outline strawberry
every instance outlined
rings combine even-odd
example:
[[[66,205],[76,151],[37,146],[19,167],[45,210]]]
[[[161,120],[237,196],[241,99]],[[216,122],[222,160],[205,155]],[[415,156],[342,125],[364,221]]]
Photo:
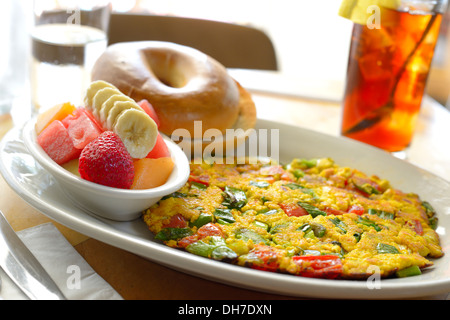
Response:
[[[132,158],[118,135],[111,131],[105,131],[87,145],[82,151],[79,160],[79,171],[81,178],[85,179],[92,182],[107,186],[125,189],[129,189],[133,181],[134,175],[134,167]]]

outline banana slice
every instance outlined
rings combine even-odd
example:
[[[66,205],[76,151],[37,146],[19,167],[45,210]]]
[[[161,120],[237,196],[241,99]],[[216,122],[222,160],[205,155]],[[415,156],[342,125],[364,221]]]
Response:
[[[113,106],[109,111],[106,121],[105,126],[110,129],[111,131],[114,126],[116,120],[119,114],[123,111],[127,109],[136,109],[141,111],[144,112],[142,108],[141,108],[133,101],[134,102],[126,101],[116,101]]]
[[[131,108],[123,111],[118,115],[114,124],[113,130],[121,139],[130,154],[133,158],[140,159],[146,157],[153,148],[156,142],[158,131],[156,123],[144,112],[137,109]]]
[[[135,103],[134,100],[123,94],[115,94],[111,96],[110,96],[102,105],[98,113],[99,115],[99,119],[98,119],[102,125],[106,128],[108,128],[106,125],[106,121],[108,117],[110,111],[114,106],[115,102],[122,101],[120,102],[127,101],[125,102]]]
[[[98,81],[92,82],[86,92],[84,101],[85,107],[87,110],[92,111],[93,105],[92,105],[94,97],[99,90],[109,87],[110,88],[117,89],[115,86],[105,81],[99,80]]]
[[[123,94],[117,89],[108,87],[100,90],[96,93],[92,101],[92,113],[97,120],[100,120],[100,116],[99,112],[104,102],[109,99],[112,95],[119,94]]]

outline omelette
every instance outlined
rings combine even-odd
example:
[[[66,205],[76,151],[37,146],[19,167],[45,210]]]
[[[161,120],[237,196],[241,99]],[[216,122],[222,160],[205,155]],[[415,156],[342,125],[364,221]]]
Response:
[[[170,247],[177,248],[207,258],[265,271],[283,273],[306,277],[333,279],[367,279],[376,272],[382,277],[402,277],[420,275],[424,269],[433,266],[432,260],[444,256],[436,230],[438,221],[437,214],[430,203],[422,200],[417,194],[403,192],[392,187],[390,182],[374,175],[370,176],[356,169],[337,165],[331,158],[316,159],[295,159],[285,166],[272,162],[250,161],[225,164],[203,162],[191,164],[190,178],[180,190],[163,198],[156,204],[144,212],[143,219],[156,239]]]

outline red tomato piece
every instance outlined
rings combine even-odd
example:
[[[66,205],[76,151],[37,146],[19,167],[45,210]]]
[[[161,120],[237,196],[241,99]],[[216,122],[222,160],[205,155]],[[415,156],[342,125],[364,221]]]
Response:
[[[306,210],[299,205],[295,203],[291,203],[285,204],[281,203],[283,204],[279,204],[282,210],[289,216],[304,216],[309,214]]]
[[[175,214],[177,215],[172,216],[168,224],[164,225],[164,228],[185,228],[187,227],[187,223],[184,217],[180,214]]]
[[[223,237],[223,233],[221,229],[216,225],[212,223],[209,223],[199,228],[196,234],[189,236],[186,237],[178,241],[178,246],[182,248],[186,248],[189,245],[205,238],[209,236],[218,236]]]
[[[251,268],[264,271],[275,272],[279,269],[279,265],[277,257],[277,253],[271,248],[267,246],[262,245],[258,245],[248,254],[248,258],[251,262]]]
[[[189,182],[193,182],[200,183],[206,186],[209,186],[209,176],[207,175],[199,175],[201,176],[190,175],[190,176],[188,180]]]
[[[363,215],[365,213],[365,209],[361,206],[357,205],[353,205],[349,208],[348,212],[351,213],[353,213],[357,215]]]
[[[277,176],[278,178],[285,173],[285,170],[279,165],[273,165],[271,166],[263,167],[260,169],[260,173],[263,175],[270,176]]]
[[[421,236],[424,234],[423,226],[419,220],[414,220],[409,222],[412,227],[417,234]]]
[[[178,246],[181,248],[185,248],[189,245],[198,241],[198,235],[196,234],[193,235],[185,237],[178,241]]]
[[[345,212],[341,210],[336,209],[328,207],[324,208],[323,211],[324,211],[328,214],[333,215],[342,215],[346,213],[347,212]]]
[[[301,268],[298,275],[306,277],[318,278],[333,279],[339,277],[342,273],[343,268],[341,259],[337,256],[333,255],[324,255],[320,256],[295,256],[291,259]]]
[[[198,235],[200,239],[202,239],[209,236],[218,236],[223,237],[223,233],[221,229],[216,225],[212,223],[209,223],[203,226],[198,229],[197,234]]]

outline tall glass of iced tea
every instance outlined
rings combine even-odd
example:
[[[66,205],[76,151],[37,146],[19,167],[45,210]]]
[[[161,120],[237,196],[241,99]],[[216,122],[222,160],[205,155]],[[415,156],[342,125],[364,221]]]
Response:
[[[343,108],[341,134],[346,136],[376,146],[390,152],[397,152],[405,150],[411,142],[437,40],[439,33],[443,12],[447,4],[447,0],[401,0],[397,9],[381,7],[372,7],[375,16],[366,24],[355,24],[352,35]]]

